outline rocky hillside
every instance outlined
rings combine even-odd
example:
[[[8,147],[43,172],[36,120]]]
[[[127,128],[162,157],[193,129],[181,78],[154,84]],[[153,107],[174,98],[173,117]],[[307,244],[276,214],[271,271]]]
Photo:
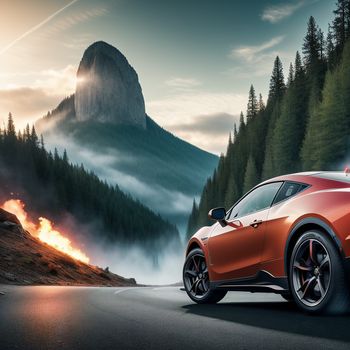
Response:
[[[17,217],[1,209],[0,210],[0,283],[8,284],[27,285],[73,285],[96,286],[132,286],[136,285],[135,279],[127,279],[95,266],[85,264],[71,258],[36,239],[23,229]]]

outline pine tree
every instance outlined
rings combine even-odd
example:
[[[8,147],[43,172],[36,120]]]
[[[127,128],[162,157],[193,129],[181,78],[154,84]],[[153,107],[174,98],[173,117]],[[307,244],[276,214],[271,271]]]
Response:
[[[348,21],[349,15],[347,12],[347,6],[349,2],[349,0],[338,0],[336,5],[336,9],[332,12],[334,12],[335,17],[332,24],[333,35],[335,40],[335,45],[338,53],[342,52],[346,40],[348,29]]]
[[[337,169],[346,156],[349,145],[350,121],[349,123],[350,107],[348,102],[350,99],[350,42],[345,45],[341,63],[334,71],[327,74],[325,85],[323,91],[323,100],[315,110],[310,122],[308,129],[308,133],[304,144],[303,153],[304,167],[308,167],[312,169],[333,170]]]
[[[233,134],[234,132],[234,137],[233,141],[235,141],[237,137],[238,132],[237,131],[237,127],[235,122],[234,124],[234,130]]]
[[[293,65],[291,62],[290,64],[288,78],[287,83],[287,87],[291,87],[289,86],[293,83],[294,77],[294,70]]]
[[[6,135],[10,138],[15,138],[16,136],[15,126],[14,124],[13,117],[11,113],[11,111],[8,116],[7,130]]]
[[[249,95],[247,107],[247,123],[249,122],[257,115],[259,107],[258,108],[258,103],[253,85],[252,84],[249,91]]]
[[[25,141],[29,141],[30,139],[30,127],[28,123],[27,123],[24,133],[24,135]]]
[[[33,124],[30,136],[30,140],[33,145],[38,146],[39,142],[39,140],[34,126]]]
[[[69,161],[66,149],[64,149],[63,155],[63,159],[62,159],[65,164],[68,164],[69,162]]]
[[[304,137],[307,119],[308,119],[308,87],[305,81],[303,71],[299,71],[295,78],[293,83],[289,88],[285,95],[281,108],[281,112],[280,116],[276,122],[272,143],[273,144],[272,155],[274,162],[274,167],[275,175],[279,175],[287,173],[300,171],[301,167],[301,162],[299,157],[300,151]]]
[[[46,149],[45,148],[44,138],[42,134],[40,136],[40,145],[42,150]]]
[[[265,110],[265,106],[261,92],[259,95],[259,104],[258,102],[259,107],[258,108],[259,112],[263,112]]]
[[[187,236],[189,237],[193,235],[197,230],[198,228],[197,224],[198,218],[198,207],[195,199],[194,198],[191,213],[188,221],[187,228]]]
[[[247,192],[256,185],[257,185],[259,181],[259,177],[257,171],[254,159],[251,153],[248,159],[244,180],[244,188],[243,192],[245,193]]]
[[[304,71],[300,54],[299,55],[299,51],[296,52],[295,63],[295,79],[297,79],[302,76],[304,79]]]
[[[326,44],[326,42],[324,38],[324,34],[322,30],[319,28],[317,32],[317,36],[319,48],[319,59],[321,60],[325,60]]]
[[[57,148],[55,146],[54,151],[54,161],[57,162],[58,162],[59,158],[59,156]],[[83,168],[82,170],[84,170]]]
[[[331,70],[335,67],[336,61],[336,56],[335,49],[333,41],[333,36],[330,25],[328,27],[328,31],[327,35],[326,44],[327,64],[328,69]]]
[[[286,88],[284,81],[283,69],[282,64],[278,56],[277,56],[275,60],[271,78],[270,81],[270,88],[269,97],[268,101],[267,108],[269,108],[269,117],[267,131],[263,166],[262,167],[262,176],[261,176],[263,180],[272,177],[275,172],[275,169],[273,157],[273,141],[275,125],[280,115],[281,105],[282,101]]]
[[[285,91],[285,87],[283,71],[282,62],[281,62],[279,57],[277,56],[274,62],[274,65],[271,78],[270,81],[270,86],[268,100],[268,104],[273,104],[275,101],[280,99],[283,95]]]
[[[244,130],[246,125],[244,119],[244,115],[242,111],[241,111],[240,115],[239,124],[239,132],[243,131]]]
[[[308,69],[316,64],[320,58],[320,54],[319,29],[313,16],[309,18],[307,29],[307,33],[304,39],[303,50],[305,64]]]

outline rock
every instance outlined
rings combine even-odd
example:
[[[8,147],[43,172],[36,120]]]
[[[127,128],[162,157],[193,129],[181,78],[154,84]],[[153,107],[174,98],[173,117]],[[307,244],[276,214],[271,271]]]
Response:
[[[20,222],[17,217],[13,214],[6,211],[0,208],[0,221],[1,223],[10,224],[14,224],[21,225]]]
[[[6,279],[13,282],[16,281],[16,278],[14,274],[5,272],[3,275]]]
[[[75,97],[75,105],[76,119],[79,121],[85,121],[90,120],[120,124],[134,125],[142,128],[146,128],[146,119],[144,99],[136,71],[132,68],[123,54],[114,47],[102,41],[98,41],[87,48],[80,63],[77,74],[77,83]]]
[[[0,295],[5,295],[5,292],[0,291]]]

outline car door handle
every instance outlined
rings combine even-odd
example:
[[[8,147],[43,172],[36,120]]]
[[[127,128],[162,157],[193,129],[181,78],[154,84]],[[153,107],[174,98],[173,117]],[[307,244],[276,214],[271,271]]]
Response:
[[[263,221],[261,220],[254,220],[254,221],[250,223],[250,226],[254,227],[252,228],[257,228],[259,225],[263,223]]]

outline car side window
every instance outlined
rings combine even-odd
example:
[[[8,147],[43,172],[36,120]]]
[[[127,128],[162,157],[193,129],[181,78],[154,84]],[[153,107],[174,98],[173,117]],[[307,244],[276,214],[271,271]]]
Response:
[[[283,182],[275,182],[260,186],[249,193],[238,202],[232,209],[229,216],[229,220],[233,220],[266,208],[270,207],[273,201],[276,194],[280,188]]]
[[[307,187],[307,185],[299,183],[291,182],[285,182],[278,193],[274,201],[274,204],[278,203],[291,197],[295,195]]]

